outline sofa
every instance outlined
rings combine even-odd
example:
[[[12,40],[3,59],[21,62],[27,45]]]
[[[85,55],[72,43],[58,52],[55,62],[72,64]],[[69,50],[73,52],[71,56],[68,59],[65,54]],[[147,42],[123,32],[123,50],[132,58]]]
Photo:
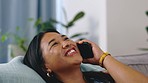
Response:
[[[147,77],[148,75],[148,53],[141,53],[143,54],[139,54],[125,55],[116,56],[113,58],[115,58],[119,61],[127,65],[140,72],[146,75]]]
[[[0,64],[0,83],[45,83],[45,81],[33,70],[27,66],[23,64],[23,56],[18,56],[14,58],[9,62],[7,63]],[[82,65],[81,70],[84,71],[103,71],[104,69],[98,66],[96,66],[88,64],[82,64],[81,67]]]
[[[21,56],[17,56],[19,57],[16,57],[9,62],[8,63],[0,64],[0,83],[45,83],[43,79],[34,71],[22,63],[23,57]]]
[[[14,58],[9,62],[7,63],[0,64],[0,83],[45,83],[45,82],[35,71],[23,64],[22,59],[23,61],[23,56],[18,56]],[[135,69],[148,76],[148,53],[146,53],[144,54],[128,56],[116,56],[115,58],[121,62],[123,62],[125,64],[129,65],[129,66],[134,68]],[[89,64],[81,64],[81,70],[84,71],[103,71],[106,69],[99,67],[101,66],[97,66]]]

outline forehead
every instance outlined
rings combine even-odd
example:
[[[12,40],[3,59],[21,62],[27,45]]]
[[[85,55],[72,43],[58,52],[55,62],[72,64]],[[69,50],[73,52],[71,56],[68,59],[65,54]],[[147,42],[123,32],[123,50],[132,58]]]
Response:
[[[42,50],[45,48],[47,48],[48,45],[47,45],[49,41],[51,41],[53,39],[57,38],[61,36],[62,35],[54,32],[48,32],[46,33],[45,33],[41,40],[40,46]]]
[[[47,32],[49,33],[45,33],[41,41],[42,42],[48,41],[52,39],[54,39],[61,36],[62,35],[54,32]]]

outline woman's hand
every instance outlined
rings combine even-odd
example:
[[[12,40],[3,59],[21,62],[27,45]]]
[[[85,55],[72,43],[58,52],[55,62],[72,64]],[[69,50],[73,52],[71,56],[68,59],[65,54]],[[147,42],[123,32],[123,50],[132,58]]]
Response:
[[[103,52],[98,45],[91,41],[87,40],[82,40],[77,42],[80,44],[84,43],[82,42],[87,42],[91,44],[94,56],[93,58],[84,59],[83,62],[85,63],[98,64],[99,64],[99,60],[101,56],[103,53]]]

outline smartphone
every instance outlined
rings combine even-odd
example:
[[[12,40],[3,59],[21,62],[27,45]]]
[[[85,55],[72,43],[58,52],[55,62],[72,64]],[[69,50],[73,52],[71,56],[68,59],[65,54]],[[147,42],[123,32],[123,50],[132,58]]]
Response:
[[[77,43],[78,48],[83,59],[92,58],[93,58],[94,55],[93,54],[92,48],[91,44],[90,44],[87,42],[82,42],[84,43],[80,44]]]

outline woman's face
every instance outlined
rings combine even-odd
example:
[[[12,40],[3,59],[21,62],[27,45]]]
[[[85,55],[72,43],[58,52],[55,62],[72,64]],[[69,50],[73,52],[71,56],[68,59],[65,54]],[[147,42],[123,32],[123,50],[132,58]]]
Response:
[[[50,33],[45,33],[41,41],[41,48],[43,57],[45,62],[45,66],[47,69],[51,69],[52,71],[56,72],[72,68],[73,67],[80,67],[80,65],[82,61],[82,57],[81,57],[75,42],[69,39],[67,36],[63,35],[53,32],[48,32]]]

